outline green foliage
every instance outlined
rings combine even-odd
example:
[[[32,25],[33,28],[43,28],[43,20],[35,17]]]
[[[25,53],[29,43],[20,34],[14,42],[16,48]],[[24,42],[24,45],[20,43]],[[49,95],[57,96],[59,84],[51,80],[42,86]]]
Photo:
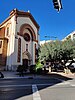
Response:
[[[39,55],[40,60],[44,60],[44,57],[46,61],[47,60],[56,61],[54,60],[62,61],[60,60],[69,61],[67,60],[75,58],[75,40],[74,40],[69,39],[65,41],[58,41],[58,40],[47,43],[46,43],[40,47],[40,55],[39,53],[40,57]]]
[[[36,63],[36,70],[42,68],[43,65],[41,63],[39,59]]]

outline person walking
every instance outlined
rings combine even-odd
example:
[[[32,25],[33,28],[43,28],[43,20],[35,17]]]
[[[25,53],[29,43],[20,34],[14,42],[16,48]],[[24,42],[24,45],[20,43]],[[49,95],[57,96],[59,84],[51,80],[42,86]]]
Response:
[[[4,76],[2,72],[0,72],[0,78],[4,78]]]

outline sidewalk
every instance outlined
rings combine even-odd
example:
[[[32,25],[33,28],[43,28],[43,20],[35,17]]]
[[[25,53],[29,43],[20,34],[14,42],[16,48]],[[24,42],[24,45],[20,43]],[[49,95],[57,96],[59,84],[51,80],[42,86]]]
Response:
[[[37,78],[51,78],[43,75],[40,75],[28,74],[23,75],[25,76],[20,76],[18,72],[6,71],[2,71],[3,75],[4,75],[4,79],[12,79],[16,78],[14,79],[21,78],[26,78],[30,79]]]
[[[67,73],[69,74],[65,73],[56,73],[66,77],[71,78],[75,78],[75,73]]]
[[[20,76],[19,77],[18,72],[8,71],[2,71],[3,75],[4,75],[4,79],[8,79],[19,78],[28,78],[32,76],[33,75],[28,75],[24,76],[26,75],[22,76]]]
[[[57,72],[59,73],[55,72],[52,72],[46,75],[37,75],[31,74],[27,74],[23,76],[19,76],[18,73],[19,72],[6,71],[2,71],[3,75],[4,75],[4,79],[8,79],[19,78],[54,78],[52,77],[57,78],[64,78],[62,79],[67,78],[75,78],[75,74],[71,74],[70,72],[70,74],[66,74],[61,72],[62,73]]]

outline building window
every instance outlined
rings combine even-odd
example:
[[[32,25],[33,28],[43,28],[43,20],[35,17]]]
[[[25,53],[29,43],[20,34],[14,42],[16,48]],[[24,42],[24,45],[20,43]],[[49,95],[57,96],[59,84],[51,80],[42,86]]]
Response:
[[[24,36],[25,41],[29,42],[30,40],[30,35],[27,33],[25,33]]]
[[[0,49],[2,46],[2,41],[0,41]]]
[[[26,44],[26,51],[28,51],[28,44]]]
[[[36,61],[36,43],[35,45],[35,63]]]
[[[17,61],[20,62],[21,58],[21,39],[19,37],[18,42],[18,56]]]
[[[8,37],[9,33],[9,27],[7,27],[7,33],[6,33]]]

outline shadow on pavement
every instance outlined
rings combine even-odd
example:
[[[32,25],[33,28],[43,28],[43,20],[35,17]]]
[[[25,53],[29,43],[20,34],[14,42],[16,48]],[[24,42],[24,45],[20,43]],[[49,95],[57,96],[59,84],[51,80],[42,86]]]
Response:
[[[19,79],[14,79],[2,80],[1,78],[0,83],[0,100],[20,100],[21,97],[25,97],[27,100],[29,95],[30,96],[33,97],[30,95],[34,94],[32,92],[32,85],[35,84],[39,87],[39,91],[48,87],[50,87],[63,82],[64,81],[72,80],[72,78],[70,78],[57,74],[47,74],[43,75],[33,75],[32,74],[33,78],[29,78],[23,79],[25,78]],[[4,87],[2,86],[7,85],[12,85],[11,84],[16,86],[11,87],[13,86]],[[21,85],[27,85],[25,86],[20,86],[19,88],[16,84],[18,83],[19,85],[23,84]],[[27,74],[26,74],[27,76],[29,75]],[[37,77],[38,76],[40,77]]]
[[[44,75],[51,78],[57,78],[63,80],[63,81],[72,80],[74,78],[67,77],[67,74],[66,76],[59,74],[55,73],[52,73]]]

